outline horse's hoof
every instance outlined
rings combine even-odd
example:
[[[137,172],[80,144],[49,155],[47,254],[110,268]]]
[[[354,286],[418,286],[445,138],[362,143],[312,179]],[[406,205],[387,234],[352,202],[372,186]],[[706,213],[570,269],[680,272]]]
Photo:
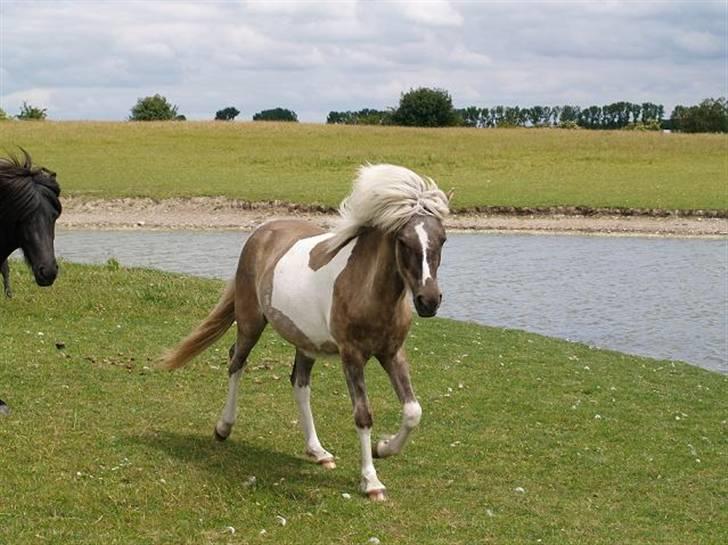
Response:
[[[11,412],[10,407],[4,403],[0,403],[0,416],[10,416]]]
[[[372,444],[372,455],[374,459],[384,458],[388,457],[391,453],[389,452],[385,452],[384,448],[388,445],[389,441],[395,436],[387,435],[382,437],[380,440]]]
[[[326,469],[336,469],[336,464],[334,458],[330,453],[325,453],[329,455],[320,459],[319,459],[315,453],[307,449],[305,452],[305,456],[317,464],[321,466]]]
[[[228,437],[230,435],[224,435],[226,436],[221,435],[218,431],[216,426],[214,429],[214,437],[216,441],[221,442],[225,441]]]
[[[325,459],[317,462],[320,466],[326,469],[334,469],[336,468],[336,464],[334,460],[335,459]]]
[[[374,489],[376,490],[371,490],[366,493],[369,500],[375,502],[383,502],[387,500],[385,489]]]

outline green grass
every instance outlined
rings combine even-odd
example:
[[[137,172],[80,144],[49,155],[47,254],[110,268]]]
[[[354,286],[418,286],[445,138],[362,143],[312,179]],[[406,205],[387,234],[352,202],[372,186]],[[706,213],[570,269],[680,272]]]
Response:
[[[15,410],[9,418],[0,418],[0,544],[122,544],[365,543],[374,535],[384,544],[536,543],[581,544],[727,543],[728,535],[728,377],[682,364],[633,357],[533,335],[438,319],[417,321],[408,342],[414,382],[424,409],[423,422],[402,456],[377,462],[380,477],[389,489],[389,502],[373,505],[358,495],[358,444],[343,376],[336,360],[320,360],[314,371],[314,410],[323,444],[338,456],[338,468],[330,473],[302,459],[303,443],[288,380],[292,350],[274,335],[266,334],[254,351],[242,388],[238,425],[227,443],[215,443],[211,431],[226,396],[225,356],[230,336],[179,373],[149,369],[162,348],[179,340],[215,303],[222,283],[150,271],[62,264],[62,273],[53,289],[35,288],[25,267],[13,264],[16,298],[0,301],[0,394]],[[394,432],[399,422],[399,406],[382,370],[372,363],[366,371],[375,415],[375,435]],[[258,478],[256,486],[245,486],[250,475]],[[287,526],[277,524],[277,515],[287,518]]]
[[[365,162],[390,162],[404,165],[436,179],[444,189],[456,188],[455,207],[492,206],[573,206],[684,209],[728,209],[728,137],[724,135],[691,135],[610,131],[584,131],[516,129],[492,130],[330,126],[303,124],[195,122],[174,123],[151,123],[7,122],[0,125],[0,149],[20,145],[28,149],[39,163],[57,171],[66,194],[94,198],[145,196],[156,198],[219,195],[253,201],[281,200],[291,202],[336,205],[348,191],[356,167]]]

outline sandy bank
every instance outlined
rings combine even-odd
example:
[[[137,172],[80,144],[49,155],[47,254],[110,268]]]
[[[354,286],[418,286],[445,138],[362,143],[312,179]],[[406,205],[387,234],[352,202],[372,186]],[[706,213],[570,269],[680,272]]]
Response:
[[[223,229],[250,230],[271,218],[294,217],[309,220],[325,227],[332,225],[336,216],[327,208],[273,203],[250,203],[222,198],[201,197],[186,199],[169,199],[161,201],[134,198],[106,200],[91,200],[71,198],[64,199],[64,211],[58,223],[62,229],[184,229],[207,230]],[[612,214],[577,215],[556,213],[523,215],[516,214],[454,213],[446,220],[447,229],[507,232],[557,233],[621,235],[706,237],[728,236],[728,218],[637,215],[631,216]]]

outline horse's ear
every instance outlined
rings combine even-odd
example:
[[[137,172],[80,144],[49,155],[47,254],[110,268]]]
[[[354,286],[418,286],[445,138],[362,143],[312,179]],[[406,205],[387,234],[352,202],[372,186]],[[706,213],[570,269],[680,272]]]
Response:
[[[452,199],[454,195],[455,191],[455,189],[453,188],[449,190],[446,195],[448,202],[449,203]]]

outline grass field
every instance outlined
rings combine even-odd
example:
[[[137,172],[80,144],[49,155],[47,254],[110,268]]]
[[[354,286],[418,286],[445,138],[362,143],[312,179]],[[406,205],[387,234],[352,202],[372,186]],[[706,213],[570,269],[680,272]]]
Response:
[[[403,455],[377,463],[380,476],[389,489],[389,502],[372,505],[358,495],[358,445],[343,377],[336,360],[321,360],[314,371],[314,410],[323,444],[338,456],[338,468],[330,473],[302,460],[303,443],[287,378],[293,353],[276,336],[266,334],[254,351],[243,384],[238,425],[227,443],[214,443],[211,432],[226,393],[225,356],[230,336],[184,370],[171,374],[150,368],[162,348],[177,341],[215,303],[222,283],[150,271],[62,264],[62,273],[53,289],[36,288],[22,264],[13,263],[16,298],[0,301],[0,396],[13,405],[13,415],[0,419],[0,544],[116,544],[366,543],[375,536],[384,544],[550,543],[559,544],[713,544],[728,543],[728,377],[686,365],[639,358],[528,334],[438,319],[418,321],[408,342],[414,382],[424,409],[423,422]],[[383,372],[373,364],[368,369],[370,394],[375,412],[375,435],[396,430],[400,410]]]
[[[291,202],[336,205],[347,192],[356,167],[365,162],[388,162],[404,165],[435,178],[444,189],[456,188],[454,207],[491,206],[569,206],[686,209],[728,209],[728,137],[724,135],[689,135],[616,131],[584,131],[517,129],[492,130],[330,126],[306,124],[183,122],[151,123],[7,122],[0,124],[0,149],[27,148],[39,163],[57,171],[66,194],[94,198],[145,196],[154,198],[221,195],[251,201],[281,200]]]

